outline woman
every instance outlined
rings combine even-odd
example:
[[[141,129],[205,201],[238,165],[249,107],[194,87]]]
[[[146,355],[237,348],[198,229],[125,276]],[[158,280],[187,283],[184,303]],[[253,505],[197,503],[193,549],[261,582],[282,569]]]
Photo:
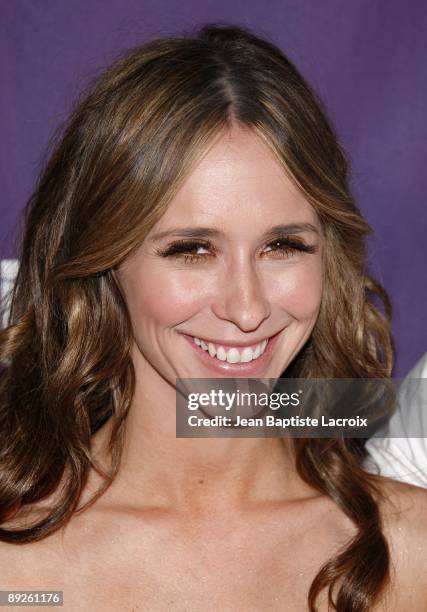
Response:
[[[3,590],[63,590],[66,610],[327,610],[422,610],[427,596],[422,538],[426,534],[425,492],[363,473],[360,448],[350,440],[182,439],[175,437],[175,387],[177,378],[232,377],[278,378],[282,372],[303,377],[389,377],[392,363],[389,323],[373,302],[377,296],[389,307],[385,291],[366,273],[363,243],[369,228],[349,195],[346,161],[318,101],[290,62],[274,46],[239,28],[206,26],[194,37],[157,40],[141,47],[107,71],[75,112],[42,177],[27,210],[21,262],[11,308],[10,326],[1,335],[1,357],[6,366],[1,379],[2,455],[0,554]]]

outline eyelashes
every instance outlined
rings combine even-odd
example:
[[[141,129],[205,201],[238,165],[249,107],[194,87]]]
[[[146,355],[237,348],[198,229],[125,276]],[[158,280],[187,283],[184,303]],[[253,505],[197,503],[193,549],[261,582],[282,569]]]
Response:
[[[163,257],[179,257],[189,261],[198,261],[203,260],[210,255],[207,254],[201,254],[191,253],[191,251],[196,251],[200,248],[213,251],[213,247],[210,243],[203,241],[193,241],[178,241],[173,243],[163,251],[159,251],[158,254]]]
[[[275,239],[269,243],[268,243],[267,247],[271,248],[269,252],[282,253],[285,255],[291,255],[297,252],[310,253],[315,253],[317,249],[317,246],[308,244],[301,239],[296,238],[292,237],[284,237]]]
[[[205,262],[216,255],[216,250],[210,242],[199,240],[181,240],[173,243],[164,249],[157,251],[157,254],[165,258],[173,258],[181,260],[187,263],[192,263]],[[302,240],[297,238],[287,236],[275,239],[266,245],[267,258],[280,259],[288,259],[299,253],[315,253],[318,247],[308,244]],[[208,253],[196,253],[200,249],[204,249]]]

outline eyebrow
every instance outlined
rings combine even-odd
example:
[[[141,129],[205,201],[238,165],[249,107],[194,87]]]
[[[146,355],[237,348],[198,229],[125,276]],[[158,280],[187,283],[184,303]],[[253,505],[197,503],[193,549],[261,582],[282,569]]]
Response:
[[[220,238],[224,236],[223,232],[214,228],[198,226],[194,227],[178,228],[156,233],[148,239],[151,242],[156,242],[166,237],[187,238]],[[294,223],[292,224],[281,224],[273,227],[266,231],[262,236],[263,240],[272,240],[278,236],[294,234],[305,232],[319,234],[318,228],[310,223]]]

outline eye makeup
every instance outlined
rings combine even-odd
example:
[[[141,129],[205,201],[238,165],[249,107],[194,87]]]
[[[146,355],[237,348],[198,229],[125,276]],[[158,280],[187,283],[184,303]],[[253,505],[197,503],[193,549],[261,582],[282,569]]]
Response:
[[[182,259],[187,262],[193,262],[205,260],[207,257],[211,257],[214,250],[212,245],[210,242],[199,240],[179,240],[173,242],[164,249],[158,249],[157,254],[165,258],[175,258]],[[210,251],[210,253],[200,254],[194,252],[201,248]]]
[[[180,259],[188,263],[194,263],[206,261],[210,258],[214,257],[217,251],[211,242],[203,240],[178,240],[173,242],[163,249],[156,250],[157,254],[162,257]],[[287,236],[277,237],[266,245],[268,257],[276,259],[288,259],[297,253],[314,253],[318,250],[316,245],[306,243],[305,241],[298,237],[286,235]],[[200,249],[204,249],[208,253],[195,253]]]

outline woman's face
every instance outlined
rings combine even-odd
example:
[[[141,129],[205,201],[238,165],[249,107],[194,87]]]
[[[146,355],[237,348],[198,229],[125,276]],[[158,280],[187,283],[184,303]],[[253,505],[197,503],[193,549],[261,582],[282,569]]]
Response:
[[[288,178],[268,148],[254,132],[235,127],[220,137],[187,179],[160,220],[152,229],[140,247],[129,256],[117,270],[117,277],[124,293],[133,326],[135,343],[146,366],[153,369],[174,386],[177,378],[251,377],[276,379],[294,358],[309,337],[318,316],[322,293],[322,235],[316,212]]]

